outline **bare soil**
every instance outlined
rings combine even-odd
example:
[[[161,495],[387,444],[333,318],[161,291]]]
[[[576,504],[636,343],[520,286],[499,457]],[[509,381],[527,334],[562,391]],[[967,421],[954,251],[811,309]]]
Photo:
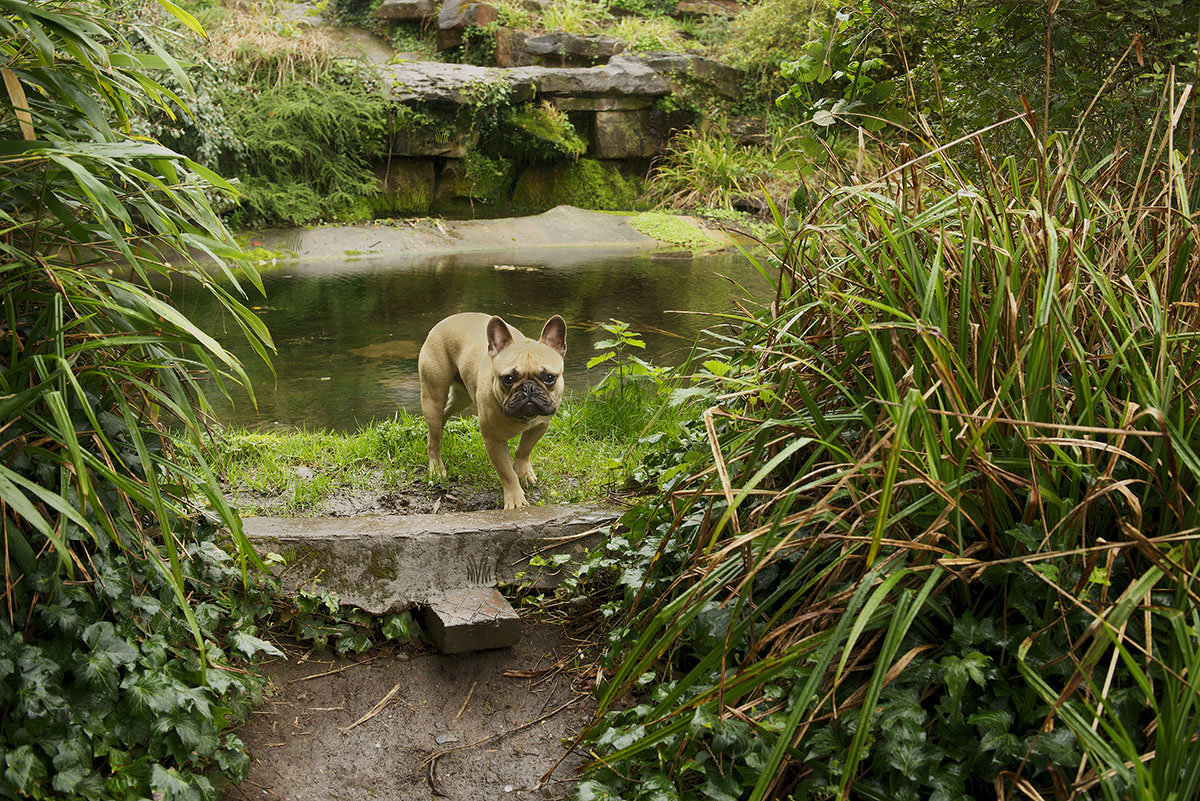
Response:
[[[527,623],[521,641],[513,648],[455,656],[441,656],[420,645],[381,649],[353,659],[308,654],[298,645],[287,646],[288,657],[264,665],[271,684],[262,705],[238,731],[253,759],[246,782],[226,789],[224,800],[340,801],[348,799],[476,801],[480,799],[561,799],[569,796],[585,757],[578,752],[568,753],[568,746],[595,709],[584,678],[570,672],[573,665],[586,662],[587,643],[572,638],[564,626],[546,622]]]

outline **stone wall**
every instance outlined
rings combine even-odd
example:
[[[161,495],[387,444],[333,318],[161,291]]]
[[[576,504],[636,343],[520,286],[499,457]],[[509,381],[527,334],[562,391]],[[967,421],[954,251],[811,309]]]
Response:
[[[377,169],[385,190],[375,209],[376,216],[477,212],[480,205],[502,212],[538,212],[564,203],[598,209],[629,208],[641,191],[641,181],[653,159],[663,152],[672,134],[696,121],[671,98],[683,91],[735,99],[741,90],[742,74],[729,66],[693,54],[664,52],[628,53],[620,40],[562,33],[535,35],[493,26],[496,67],[429,61],[411,61],[381,66],[383,89],[396,105],[395,123],[386,154]],[[496,20],[493,7],[471,0],[447,0],[438,7],[428,0],[386,0],[375,13],[382,20],[437,20],[439,48],[451,48],[464,42],[464,31]]]

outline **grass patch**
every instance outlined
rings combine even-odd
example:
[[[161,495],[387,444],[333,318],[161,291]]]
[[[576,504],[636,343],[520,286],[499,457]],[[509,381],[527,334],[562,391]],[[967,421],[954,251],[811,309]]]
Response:
[[[426,430],[423,418],[403,411],[394,418],[350,433],[322,431],[267,432],[228,428],[211,440],[213,464],[228,491],[257,498],[242,502],[241,512],[298,515],[312,514],[336,495],[381,490],[396,492],[428,490],[432,485],[427,482]],[[542,503],[567,503],[602,499],[622,489],[648,449],[655,434],[675,432],[685,413],[675,408],[665,409],[655,392],[628,385],[621,391],[599,396],[574,397],[565,402],[532,456],[533,466],[538,475]],[[476,491],[494,490],[499,506],[500,484],[485,452],[476,419],[472,415],[449,420],[443,442],[443,458],[450,473],[449,487]]]
[[[663,212],[645,212],[630,219],[630,225],[644,234],[665,243],[694,250],[705,250],[720,247],[723,243],[709,232],[699,227],[690,219]]]

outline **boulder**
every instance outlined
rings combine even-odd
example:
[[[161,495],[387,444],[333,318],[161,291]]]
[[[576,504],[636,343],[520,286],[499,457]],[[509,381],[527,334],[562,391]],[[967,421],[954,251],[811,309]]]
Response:
[[[532,57],[526,52],[525,47],[526,36],[524,32],[506,27],[501,27],[496,30],[495,37],[496,45],[494,55],[495,62],[500,67],[508,67],[529,66],[534,64]]]
[[[381,4],[373,13],[374,19],[390,21],[421,21],[434,18],[437,14],[437,10],[434,0],[384,0]]]
[[[380,77],[391,100],[404,103],[418,101],[428,102],[436,106],[457,106],[478,104],[491,87],[504,87],[510,94],[507,102],[515,104],[531,99],[535,88],[532,76],[521,74],[519,70],[507,70],[463,64],[421,61],[385,65],[380,68]]]
[[[670,79],[670,91],[679,91],[685,82],[698,83],[728,99],[737,99],[743,96],[743,74],[740,70],[718,61],[693,54],[665,51],[652,51],[631,55],[623,55],[613,59],[614,62],[620,59],[636,61],[660,75]]]
[[[443,114],[434,118],[436,122],[431,124],[406,124],[398,125],[391,136],[389,152],[394,155],[405,156],[437,156],[449,158],[463,158],[469,150],[475,147],[479,138],[479,131],[473,126],[461,126],[454,124],[453,115]]]
[[[624,96],[606,97],[602,96],[558,97],[552,100],[553,104],[562,111],[567,112],[629,111],[650,108],[656,100],[653,96],[634,95],[636,96]]]
[[[640,59],[622,54],[613,58],[605,65],[587,68],[555,68],[531,66],[516,68],[506,71],[518,80],[528,81],[535,87],[539,95],[565,96],[658,96],[666,94],[670,89],[668,81],[655,69]]]
[[[524,44],[526,53],[533,59],[533,63],[545,66],[592,66],[606,62],[615,55],[623,51],[626,46],[622,41],[611,37],[578,35],[564,32],[556,32],[526,39]]]
[[[444,0],[438,18],[437,46],[439,50],[446,50],[461,45],[463,31],[467,26],[483,27],[498,20],[497,8],[486,3],[473,0]]]

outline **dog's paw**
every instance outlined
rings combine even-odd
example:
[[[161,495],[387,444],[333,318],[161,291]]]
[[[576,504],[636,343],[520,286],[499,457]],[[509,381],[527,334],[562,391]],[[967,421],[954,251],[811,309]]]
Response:
[[[510,494],[507,490],[504,494],[504,510],[519,508],[529,506],[528,502],[522,490],[518,487],[516,492]]]
[[[528,486],[534,486],[537,482],[537,477],[531,465],[528,461],[514,461],[514,471],[519,479]]]
[[[435,481],[443,480],[447,478],[447,472],[445,467],[441,460],[433,461],[431,459],[428,469],[428,481]]]

